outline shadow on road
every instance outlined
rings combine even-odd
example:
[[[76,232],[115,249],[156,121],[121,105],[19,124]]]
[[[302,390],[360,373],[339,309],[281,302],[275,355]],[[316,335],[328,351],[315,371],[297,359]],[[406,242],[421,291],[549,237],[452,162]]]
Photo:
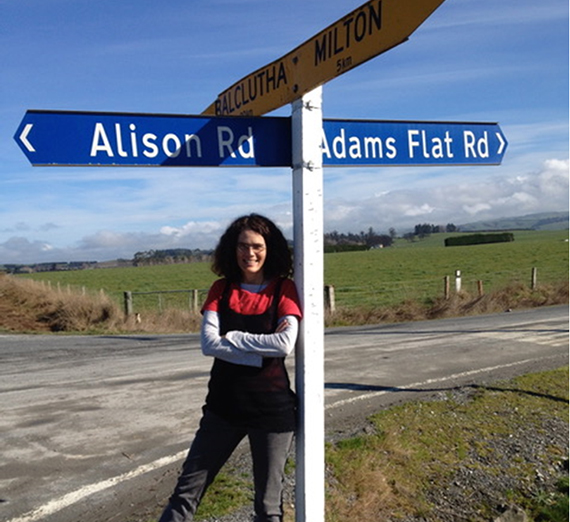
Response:
[[[387,392],[391,393],[408,392],[428,393],[443,392],[450,392],[462,389],[485,390],[490,391],[505,392],[523,394],[535,397],[542,398],[559,402],[569,403],[568,398],[554,396],[533,391],[513,388],[505,388],[481,385],[475,384],[471,384],[460,386],[433,388],[422,388],[402,387],[384,386],[350,383],[341,383],[331,382],[325,384],[325,389],[331,389],[367,392]]]

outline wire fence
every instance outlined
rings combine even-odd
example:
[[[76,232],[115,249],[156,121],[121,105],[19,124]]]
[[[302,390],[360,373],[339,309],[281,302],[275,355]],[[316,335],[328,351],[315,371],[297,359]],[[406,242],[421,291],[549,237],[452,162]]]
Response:
[[[474,295],[479,295],[503,288],[512,284],[523,284],[534,289],[539,285],[559,282],[559,275],[555,274],[550,277],[548,273],[538,275],[537,268],[523,272],[503,271],[486,274],[482,278],[466,277],[457,270],[454,275],[437,278],[429,278],[406,281],[390,281],[374,280],[365,285],[345,286],[326,285],[324,289],[325,303],[328,310],[333,311],[337,307],[373,307],[388,306],[412,300],[423,302],[440,297],[448,297],[451,293],[460,291]],[[125,315],[130,315],[150,311],[162,312],[168,309],[187,310],[198,313],[207,296],[208,289],[189,289],[185,290],[151,291],[144,292],[126,291],[123,295]]]
[[[125,315],[130,315],[147,311],[155,311],[162,312],[168,309],[176,309],[189,310],[194,313],[198,313],[202,305],[206,298],[208,290],[198,289],[189,289],[187,290],[151,291],[143,292],[134,292],[128,291],[124,292],[123,296]]]

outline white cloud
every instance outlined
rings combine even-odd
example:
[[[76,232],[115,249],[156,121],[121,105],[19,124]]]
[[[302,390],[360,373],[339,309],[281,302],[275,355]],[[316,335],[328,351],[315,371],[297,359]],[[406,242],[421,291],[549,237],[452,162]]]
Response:
[[[402,233],[420,223],[446,224],[451,223],[458,225],[473,221],[551,211],[568,210],[569,160],[550,159],[534,172],[495,175],[481,179],[469,174],[424,179],[422,183],[407,184],[415,188],[383,190],[367,190],[371,197],[363,197],[362,191],[347,189],[344,198],[338,196],[343,191],[335,190],[337,196],[324,200],[325,231],[358,232],[372,227],[379,232],[387,232],[391,227]],[[0,244],[0,263],[31,263],[53,261],[100,261],[118,258],[131,259],[137,251],[171,248],[213,248],[231,219],[254,210],[263,213],[278,223],[287,237],[293,237],[290,201],[253,209],[249,208],[247,202],[237,202],[220,211],[219,219],[194,219],[177,225],[166,223],[156,227],[154,232],[112,230],[108,228],[86,235],[74,245],[56,246],[49,238],[51,233],[59,233],[57,226],[49,223],[41,227],[31,227],[28,223],[20,222],[9,230],[19,234]],[[357,184],[368,188],[378,177],[372,170],[366,177],[360,172]],[[45,239],[27,238],[22,234],[38,234],[38,229]]]
[[[491,205],[484,203],[478,203],[474,205],[463,205],[463,207],[462,207],[465,212],[471,216],[475,215],[483,211],[491,209]]]
[[[408,217],[427,215],[432,214],[436,209],[429,204],[425,203],[418,206],[410,206],[404,211],[404,215]]]
[[[551,211],[568,210],[569,168],[568,160],[551,159],[544,162],[540,170],[522,175],[493,176],[484,179],[448,177],[444,179],[435,178],[415,189],[395,189],[385,192],[377,191],[374,197],[350,200],[337,197],[327,202],[325,210],[325,231],[358,232],[371,226],[380,231],[387,231],[391,226],[400,232],[422,222],[429,222],[435,224],[446,224],[451,222],[457,225],[476,220],[504,217]]]
[[[164,226],[160,229],[160,233],[170,238],[174,241],[189,241],[193,244],[203,244],[206,240],[207,244],[211,244],[211,238],[222,233],[222,226],[219,222],[213,221],[198,222],[196,221],[191,221],[179,227],[168,226]]]
[[[0,257],[2,264],[17,264],[37,262],[44,259],[46,254],[50,254],[54,252],[53,246],[48,243],[39,240],[31,241],[23,237],[15,236],[0,244]]]

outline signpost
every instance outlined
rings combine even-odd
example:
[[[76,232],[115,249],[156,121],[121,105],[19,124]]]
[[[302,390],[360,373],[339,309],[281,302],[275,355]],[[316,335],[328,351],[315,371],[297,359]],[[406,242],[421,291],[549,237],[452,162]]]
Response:
[[[313,89],[403,42],[442,4],[444,0],[370,0],[351,12],[281,58],[257,70],[240,80],[218,95],[217,99],[202,114],[239,116],[237,115],[259,116],[292,102]]]
[[[292,156],[292,118],[238,118],[172,115],[38,111],[27,111],[15,135],[15,139],[31,163],[38,166],[104,166],[253,167],[294,167]],[[329,167],[355,166],[464,165],[499,165],[506,149],[507,142],[497,123],[380,121],[370,120],[328,120],[323,120],[314,131],[322,156],[323,165]]]
[[[320,150],[320,131],[322,127],[322,88],[318,87],[295,102],[292,107],[293,161],[293,196],[295,263],[294,268],[295,280],[303,306],[304,317],[300,324],[295,360],[296,390],[299,398],[298,407],[298,427],[296,435],[296,522],[324,522],[325,502],[324,479],[325,475],[324,434],[324,292],[323,181],[322,154]]]
[[[324,316],[323,291],[323,166],[470,165],[496,165],[501,163],[508,143],[497,123],[418,122],[330,120],[322,119],[322,84],[405,41],[444,0],[370,0],[283,57],[252,73],[222,92],[202,116],[33,111],[27,112],[14,138],[32,165],[139,166],[279,166],[292,167],[296,282],[304,309],[296,355],[296,385],[299,398],[299,427],[297,435],[296,490],[296,522],[324,522]],[[255,118],[289,103],[293,105],[291,118]],[[240,114],[250,118],[232,118]]]

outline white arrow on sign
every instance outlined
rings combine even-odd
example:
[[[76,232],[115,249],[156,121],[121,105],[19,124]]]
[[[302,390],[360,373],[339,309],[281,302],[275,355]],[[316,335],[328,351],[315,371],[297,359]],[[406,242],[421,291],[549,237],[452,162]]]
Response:
[[[506,145],[506,141],[503,138],[501,134],[497,132],[496,135],[498,139],[500,144],[497,153],[499,155],[501,155]]]
[[[30,123],[30,124],[25,125],[22,132],[19,137],[20,140],[27,149],[31,152],[36,152],[34,147],[32,145],[27,138],[29,133],[31,130],[33,126],[34,125]]]

